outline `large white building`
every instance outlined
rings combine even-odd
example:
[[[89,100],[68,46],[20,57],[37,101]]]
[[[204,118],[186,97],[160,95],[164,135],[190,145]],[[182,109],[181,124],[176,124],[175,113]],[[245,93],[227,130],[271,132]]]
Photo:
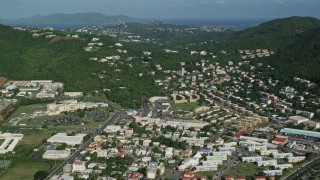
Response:
[[[81,109],[85,109],[86,107],[86,103],[82,102],[77,102],[77,100],[64,100],[66,101],[61,101],[61,103],[55,103],[47,104],[47,110],[46,114],[50,116],[54,115],[58,115],[62,113],[62,112],[66,112],[75,111]]]
[[[273,157],[276,159],[282,159],[290,157],[293,157],[293,154],[291,153],[276,153],[272,155],[274,156]]]
[[[48,159],[52,160],[65,159],[69,157],[70,155],[70,151],[68,150],[48,150],[42,155],[43,159]]]
[[[205,171],[214,171],[218,169],[218,166],[216,165],[212,165],[208,166],[202,165],[204,166],[196,166],[196,171],[200,171],[198,172]]]
[[[241,158],[243,162],[255,162],[262,161],[262,157],[260,156],[255,156],[251,157],[243,157]]]
[[[83,92],[64,92],[64,96],[66,96],[70,98],[78,98],[83,96]]]
[[[283,174],[283,171],[281,170],[265,170],[267,171],[262,171],[268,176],[278,176]]]
[[[212,152],[212,155],[215,156],[228,156],[232,154],[232,152],[230,151],[216,151]]]
[[[219,160],[223,160],[221,161],[226,160],[227,160],[227,156],[225,155],[223,156],[209,156],[205,157],[207,158],[207,161]]]
[[[283,170],[288,168],[292,168],[294,166],[291,164],[278,164],[274,166],[276,169],[280,169]]]
[[[271,160],[257,161],[257,165],[260,166],[276,166],[277,165],[277,161],[273,159]]]
[[[110,132],[113,133],[117,132],[121,130],[121,126],[113,125],[109,125],[103,130],[108,133]]]
[[[185,169],[194,167],[199,164],[199,158],[191,157],[189,158],[188,158],[181,162],[183,163],[178,167],[179,171],[184,171]]]
[[[252,147],[248,147],[248,151],[251,152],[256,151],[260,151],[267,150],[267,146],[256,146]]]
[[[309,121],[309,119],[301,116],[291,116],[290,115],[289,120],[295,124],[299,124],[304,122]]]
[[[268,155],[273,154],[278,153],[278,150],[276,149],[271,149],[269,150],[262,150],[260,151],[260,155],[265,156],[270,156]]]
[[[297,156],[295,157],[287,157],[288,162],[295,163],[301,162],[301,161],[305,160],[306,157],[304,156]]]
[[[2,134],[0,131],[0,139],[4,140],[5,141],[1,144],[0,145],[0,154],[5,154],[9,152],[12,152],[18,143],[23,137],[25,135],[21,134],[17,134],[5,133]]]
[[[222,165],[223,163],[223,161],[221,160],[208,160],[206,161],[202,161],[203,166],[209,166],[218,165]]]
[[[83,142],[83,138],[87,135],[85,134],[78,134],[74,136],[69,136],[65,133],[59,133],[51,137],[47,140],[47,142],[52,143],[66,143],[68,145],[74,145],[81,144]]]

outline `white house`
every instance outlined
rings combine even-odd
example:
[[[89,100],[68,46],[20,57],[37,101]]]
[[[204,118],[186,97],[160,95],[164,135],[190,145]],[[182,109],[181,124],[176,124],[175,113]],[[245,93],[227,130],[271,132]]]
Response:
[[[85,162],[84,162],[80,160],[76,160],[72,165],[72,172],[80,172],[80,173],[84,171],[86,169]]]

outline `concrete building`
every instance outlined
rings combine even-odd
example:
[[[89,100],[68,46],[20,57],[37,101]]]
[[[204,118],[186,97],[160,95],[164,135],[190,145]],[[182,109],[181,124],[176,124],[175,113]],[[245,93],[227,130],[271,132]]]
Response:
[[[295,124],[299,124],[304,122],[309,121],[309,119],[301,116],[291,116],[287,119],[289,120]]]
[[[269,160],[257,161],[257,165],[260,166],[273,166],[277,165],[277,161],[273,159],[271,160]]]
[[[208,160],[206,161],[202,161],[203,166],[209,166],[218,165],[222,165],[223,163],[223,161],[221,160]]]
[[[290,168],[294,167],[293,166],[292,164],[278,164],[274,166],[276,169],[281,169],[282,170]]]
[[[248,147],[248,151],[250,152],[257,151],[262,151],[267,150],[267,146],[255,146],[251,147]]]
[[[80,134],[73,136],[69,136],[65,133],[59,133],[51,137],[47,140],[47,142],[52,143],[66,143],[68,145],[73,145],[71,146],[75,145],[80,144],[83,142],[83,138],[87,135],[85,134]]]
[[[260,153],[261,156],[270,156],[268,155],[272,154],[278,153],[278,150],[274,149],[275,150],[272,149],[270,150],[261,150]]]
[[[157,174],[157,168],[155,167],[151,167],[147,169],[147,178],[150,179],[155,179]]]
[[[183,171],[187,169],[187,168],[191,168],[194,167],[199,164],[199,158],[189,157],[191,158],[188,158],[183,161],[182,162],[180,166],[178,167],[179,171]]]
[[[232,153],[232,151],[217,151],[219,152],[216,151],[211,153],[213,154],[211,155],[216,156],[230,156]]]
[[[243,163],[244,162],[255,162],[262,161],[262,157],[260,156],[254,156],[250,157],[241,157]]]
[[[0,131],[0,140],[4,140],[5,141],[1,144],[0,145],[0,154],[5,154],[9,152],[12,152],[18,143],[23,137],[25,135],[21,134],[4,133],[2,134]]]
[[[64,92],[64,96],[66,96],[70,98],[79,98],[83,96],[83,92]]]
[[[204,166],[196,166],[196,171],[200,172],[207,171],[213,171],[218,170],[218,166],[216,165],[207,166],[203,165]]]
[[[198,146],[202,147],[205,143],[205,139],[204,138],[200,138],[186,137],[182,137],[181,136],[180,141],[185,141],[188,143],[186,144]]]
[[[76,172],[80,173],[84,171],[85,170],[86,170],[85,162],[84,161],[76,160],[72,165],[72,172]]]
[[[311,131],[301,130],[288,128],[284,128],[279,131],[282,133],[284,133],[290,135],[296,135],[307,136],[316,138],[320,138],[320,132]]]
[[[295,157],[287,157],[288,162],[293,163],[297,163],[302,161],[306,159],[306,157],[304,156],[297,156]]]
[[[278,159],[282,159],[290,157],[293,157],[293,154],[291,153],[275,153],[274,155],[273,153],[273,158]]]
[[[77,102],[77,100],[64,100],[66,101],[61,101],[61,103],[55,103],[47,104],[47,110],[46,114],[50,116],[54,115],[58,115],[62,113],[62,112],[66,112],[75,111],[81,109],[85,109],[86,107],[86,103],[82,102]]]
[[[113,133],[120,131],[122,129],[121,126],[113,125],[108,125],[104,130],[105,132],[110,133],[110,132]]]
[[[48,159],[52,160],[65,159],[69,157],[70,155],[70,151],[68,150],[47,150],[42,156],[43,159]]]
[[[220,152],[221,151],[228,151],[235,152],[236,151],[236,147],[231,147],[225,146],[227,147],[220,147],[218,148]]]
[[[262,171],[268,176],[279,176],[283,174],[283,171],[281,170],[265,170],[267,171]]]
[[[205,157],[207,158],[207,161],[222,160],[220,161],[227,160],[227,156],[225,155],[223,156],[209,156]]]

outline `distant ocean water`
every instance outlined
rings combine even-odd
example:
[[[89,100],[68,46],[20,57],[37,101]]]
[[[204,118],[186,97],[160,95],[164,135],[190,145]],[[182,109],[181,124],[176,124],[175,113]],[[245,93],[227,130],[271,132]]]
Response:
[[[147,20],[150,21],[162,21],[170,24],[181,25],[186,25],[199,26],[203,25],[212,26],[225,26],[232,25],[236,26],[240,28],[245,28],[259,25],[260,24],[267,21],[266,19],[156,19],[154,20]],[[119,23],[110,23],[108,24],[25,24],[23,25],[28,27],[35,28],[41,28],[52,27],[55,29],[60,30],[64,30],[76,28],[80,28],[88,26],[95,26],[93,25],[102,26],[110,26],[118,24]],[[12,24],[13,26],[17,24]],[[20,24],[18,25],[22,25],[24,24]]]
[[[235,25],[236,26],[245,28],[248,27],[256,26],[264,22],[268,21],[268,19],[165,19],[162,21],[164,21],[171,24],[182,25],[201,25],[216,26],[220,26]]]

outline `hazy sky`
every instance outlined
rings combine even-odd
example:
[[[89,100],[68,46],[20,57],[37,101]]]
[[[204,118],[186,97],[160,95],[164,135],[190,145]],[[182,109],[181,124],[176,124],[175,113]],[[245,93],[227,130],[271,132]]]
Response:
[[[275,18],[291,16],[311,16],[320,18],[320,0],[0,0],[0,18],[12,19],[19,18],[28,17],[40,14],[41,15],[46,15],[54,13],[66,13],[89,12],[100,12],[109,15],[117,15],[122,14],[134,17],[143,18],[211,18],[215,19],[228,18]]]

